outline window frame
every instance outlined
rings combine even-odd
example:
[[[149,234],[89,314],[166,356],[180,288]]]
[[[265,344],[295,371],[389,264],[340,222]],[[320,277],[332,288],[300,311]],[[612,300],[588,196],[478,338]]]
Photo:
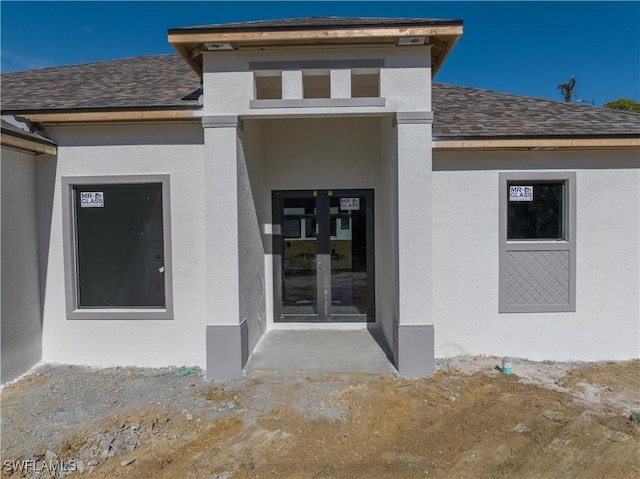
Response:
[[[576,312],[576,173],[571,171],[513,171],[513,172],[499,172],[499,292],[498,313],[533,312]],[[568,302],[564,304],[507,304],[507,297],[508,277],[507,270],[507,254],[511,251],[568,251],[569,257],[569,269]],[[563,239],[507,239],[508,203],[507,195],[509,182],[523,182],[521,181],[540,182],[564,182],[564,189],[562,210],[563,218]]]
[[[63,235],[64,274],[65,282],[65,294],[67,319],[98,319],[102,320],[121,319],[173,319],[173,297],[172,276],[170,178],[167,173],[157,175],[120,175],[98,176],[70,176],[62,177]],[[77,220],[74,197],[74,190],[75,186],[146,184],[161,184],[162,194],[163,239],[165,296],[165,306],[156,308],[144,307],[79,307],[77,247]]]

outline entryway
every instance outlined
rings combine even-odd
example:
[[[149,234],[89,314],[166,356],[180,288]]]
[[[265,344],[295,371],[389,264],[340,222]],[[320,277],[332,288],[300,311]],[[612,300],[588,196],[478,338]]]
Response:
[[[273,204],[274,301],[276,322],[347,322],[375,320],[374,230],[373,226],[374,190],[355,189],[351,190],[323,190],[273,191]]]
[[[293,372],[297,371],[331,373],[360,372],[376,374],[381,373],[397,374],[397,371],[392,362],[392,354],[379,329],[343,330],[272,330],[266,332],[251,355],[244,369],[248,373],[268,371]]]

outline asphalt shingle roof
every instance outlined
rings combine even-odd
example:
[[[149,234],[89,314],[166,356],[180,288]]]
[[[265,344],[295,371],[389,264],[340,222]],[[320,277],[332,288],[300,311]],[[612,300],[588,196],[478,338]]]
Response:
[[[169,33],[182,33],[188,31],[206,31],[227,32],[267,30],[275,31],[282,30],[338,29],[343,28],[384,27],[461,25],[463,20],[454,20],[434,18],[400,18],[378,17],[340,17],[329,16],[323,17],[288,18],[281,19],[206,25],[169,29]]]
[[[45,110],[69,110],[83,108],[95,110],[131,108],[136,109],[189,109],[198,108],[198,94],[194,93],[199,89],[200,79],[178,55],[157,55],[109,61],[2,74],[1,94],[2,111]]]
[[[512,137],[548,137],[552,136],[583,137],[616,136],[640,136],[640,114],[605,108],[599,108],[577,104],[520,96],[481,89],[444,84],[434,83],[432,94],[432,109],[434,113],[433,137],[461,138]]]
[[[200,79],[178,55],[151,56],[3,74],[1,88],[3,114],[16,114],[40,111],[107,110],[200,109],[198,102]],[[486,138],[640,136],[640,114],[526,97],[474,88],[434,83],[432,99],[434,115],[433,134],[437,139]]]

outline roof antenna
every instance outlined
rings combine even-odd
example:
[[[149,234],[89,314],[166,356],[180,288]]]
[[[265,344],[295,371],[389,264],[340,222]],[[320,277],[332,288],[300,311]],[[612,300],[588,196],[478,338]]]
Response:
[[[562,83],[557,86],[557,89],[561,91],[565,102],[571,102],[573,95],[573,91],[576,81],[572,74],[570,81],[566,83]]]

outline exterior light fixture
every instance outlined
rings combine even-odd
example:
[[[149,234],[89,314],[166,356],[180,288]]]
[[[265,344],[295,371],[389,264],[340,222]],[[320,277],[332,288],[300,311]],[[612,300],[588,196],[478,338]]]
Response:
[[[232,44],[228,43],[204,43],[204,48],[209,51],[233,50]]]
[[[398,43],[397,44],[398,46],[419,45],[424,45],[425,43],[425,38],[427,37],[403,37],[398,39]]]

